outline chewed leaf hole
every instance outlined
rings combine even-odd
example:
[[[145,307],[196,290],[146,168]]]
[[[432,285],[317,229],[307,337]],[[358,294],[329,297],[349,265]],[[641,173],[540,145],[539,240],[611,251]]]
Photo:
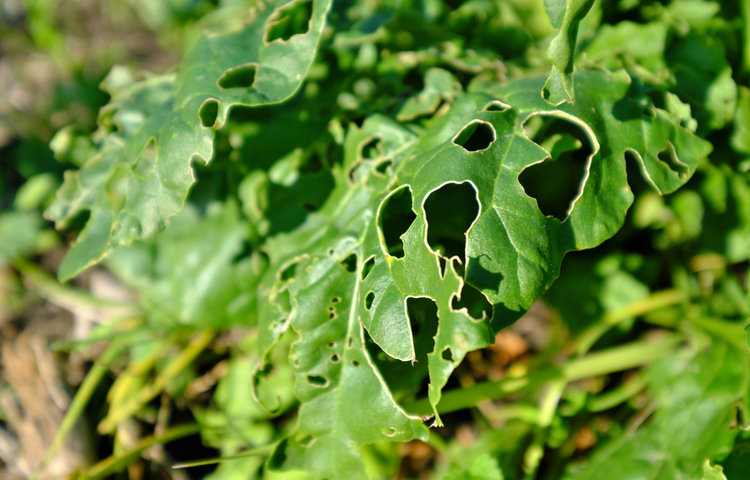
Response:
[[[397,432],[395,428],[391,427],[384,427],[381,429],[381,433],[386,436],[390,437],[394,436]]]
[[[375,264],[375,258],[376,257],[372,256],[366,260],[363,265],[363,268],[361,273],[362,281],[364,281],[372,270]]]
[[[314,443],[315,439],[312,435],[299,432],[295,437],[295,441],[301,446],[304,447],[308,447],[312,445]]]
[[[265,41],[269,43],[279,39],[283,41],[288,41],[292,36],[307,33],[310,27],[310,23],[312,16],[313,5],[311,0],[293,3],[291,6],[286,6],[277,10],[269,19],[266,32]]]
[[[254,84],[256,75],[257,65],[256,63],[250,63],[226,70],[222,75],[217,82],[220,88],[224,89],[241,88],[249,88]]]
[[[452,363],[453,361],[453,356],[452,351],[450,347],[446,347],[443,351],[441,355],[443,359],[448,361]]]
[[[309,384],[315,387],[324,388],[329,385],[329,380],[323,376],[319,375],[308,375],[307,380]]]
[[[341,298],[336,296],[331,299],[331,303],[334,304],[341,302]]]
[[[374,138],[369,142],[361,147],[361,158],[370,160],[375,159],[382,155],[382,150],[380,149],[380,145],[381,141],[380,138]]]
[[[662,162],[666,164],[669,168],[677,173],[680,178],[684,178],[688,175],[689,171],[688,167],[680,162],[676,157],[676,154],[671,147],[666,150],[662,151],[658,153],[658,159]]]
[[[352,361],[351,359],[351,364],[353,367],[357,367],[361,364],[358,361],[353,359]]]
[[[347,339],[347,348],[352,348],[353,344],[353,338],[352,336],[348,336]]]
[[[330,342],[326,345],[327,347],[327,348],[331,349],[335,348],[336,344],[336,342]]]
[[[449,183],[428,194],[424,204],[424,209],[427,226],[427,243],[433,251],[438,252],[443,256],[449,258],[456,256],[461,259],[462,265],[465,265],[466,234],[472,224],[480,213],[480,207],[477,197],[477,192],[470,182],[459,183]]]
[[[340,266],[347,272],[352,273],[356,271],[357,265],[357,255],[353,253],[348,256],[340,262]]]
[[[376,296],[374,292],[371,291],[366,295],[365,300],[365,307],[368,311],[369,310],[371,309]]]
[[[493,100],[486,104],[482,111],[495,112],[503,112],[509,109],[510,106],[498,100]]]
[[[435,337],[438,327],[438,308],[436,303],[432,298],[416,297],[409,297],[407,300],[407,311],[415,347],[415,353],[417,361],[427,360],[427,354],[434,350]]]
[[[496,133],[492,125],[486,122],[478,120],[473,120],[465,126],[456,136],[453,140],[453,143],[463,148],[469,152],[483,151],[489,148],[496,138]]]
[[[334,353],[329,357],[329,361],[332,363],[336,363],[340,362],[340,357],[338,354]]]
[[[378,163],[375,167],[375,171],[378,175],[385,176],[389,168],[393,166],[393,160],[389,159]]]
[[[455,294],[451,300],[451,308],[456,311],[466,307],[469,316],[476,320],[479,320],[492,318],[493,314],[493,306],[481,292],[470,284],[466,283],[462,286],[460,302]]]
[[[404,245],[400,237],[407,231],[416,218],[416,214],[412,209],[412,195],[410,187],[404,187],[395,191],[383,201],[380,210],[379,226],[381,230],[385,244],[386,251],[390,255],[399,258],[403,258],[404,254]]]
[[[199,110],[199,115],[202,127],[210,128],[215,126],[218,115],[219,107],[219,101],[212,99],[207,99],[202,105]]]
[[[297,273],[297,269],[299,265],[299,262],[293,262],[279,273],[279,281],[287,281],[295,277]]]
[[[550,153],[550,157],[541,163],[529,166],[522,171],[518,179],[527,195],[537,200],[538,207],[545,216],[552,216],[562,221],[566,218],[572,207],[572,203],[578,196],[582,189],[586,163],[594,150],[587,135],[579,125],[567,120],[548,116],[543,117],[537,116],[532,118],[543,118],[531,139]]]

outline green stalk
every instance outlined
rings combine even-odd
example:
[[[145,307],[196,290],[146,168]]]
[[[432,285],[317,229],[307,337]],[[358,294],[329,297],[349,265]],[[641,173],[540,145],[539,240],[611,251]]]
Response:
[[[255,456],[266,456],[271,454],[276,446],[276,443],[274,443],[243,452],[238,454],[224,457],[219,457],[183,463],[171,465],[173,469],[181,469],[216,464],[225,461],[245,458]]]
[[[60,283],[53,277],[39,267],[25,259],[19,258],[11,263],[21,274],[26,281],[31,284],[29,288],[51,302],[66,307],[79,307],[106,311],[112,316],[131,316],[139,314],[137,305],[133,303],[117,301],[96,297],[84,291],[69,287]]]
[[[685,295],[682,290],[674,289],[656,292],[641,300],[632,303],[622,308],[606,313],[601,320],[584,331],[579,337],[576,342],[577,346],[576,351],[579,355],[585,354],[596,342],[603,335],[613,326],[626,319],[640,316],[651,311],[681,303],[686,300]]]
[[[191,341],[187,346],[154,380],[151,384],[147,385],[129,402],[124,405],[116,417],[107,417],[100,423],[98,428],[101,433],[112,432],[118,423],[134,414],[144,405],[161,393],[168,381],[173,378],[194,361],[197,356],[205,349],[215,336],[215,331],[208,329],[202,331],[195,337]]]
[[[627,345],[589,354],[583,357],[568,362],[558,367],[552,367],[520,377],[491,382],[484,382],[465,389],[458,389],[443,393],[441,401],[438,405],[438,412],[447,413],[475,406],[483,401],[504,398],[516,393],[532,390],[547,382],[554,381],[571,382],[592,377],[609,374],[648,364],[655,360],[672,354],[682,343],[682,338],[676,335],[670,335],[655,341],[640,341]],[[424,398],[403,406],[407,411],[413,414],[422,416],[430,414],[431,410],[428,399]]]
[[[174,427],[166,431],[161,436],[150,436],[143,439],[136,444],[134,448],[120,455],[109,457],[93,466],[84,473],[79,475],[78,480],[96,480],[118,472],[125,468],[131,463],[139,458],[143,451],[156,444],[165,444],[177,439],[196,434],[200,432],[200,426],[197,424],[187,424]]]
[[[747,349],[745,338],[746,334],[744,325],[740,323],[732,322],[716,318],[706,317],[687,317],[687,322],[697,326],[710,333],[724,339],[729,343],[743,351]]]
[[[109,369],[109,367],[120,355],[124,349],[124,343],[115,343],[110,345],[94,364],[77,391],[50,446],[47,451],[41,464],[36,468],[34,473],[31,478],[36,479],[39,474],[54,456],[80,418],[88,402],[102,378]]]

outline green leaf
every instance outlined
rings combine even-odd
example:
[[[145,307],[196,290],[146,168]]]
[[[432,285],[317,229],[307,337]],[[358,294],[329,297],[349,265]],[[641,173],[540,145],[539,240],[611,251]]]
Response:
[[[744,86],[740,86],[736,111],[734,121],[734,130],[730,142],[732,147],[738,152],[745,155],[750,155],[750,89]]]
[[[243,250],[248,231],[247,225],[241,221],[237,205],[233,201],[210,210],[205,218],[201,218],[194,208],[186,207],[165,231],[155,239],[120,248],[106,259],[107,266],[114,271],[125,284],[141,292],[141,301],[154,323],[179,324],[218,329],[240,324],[255,324],[255,296],[253,291],[259,280],[264,267],[257,253]]]
[[[38,211],[9,211],[0,213],[0,264],[4,264],[20,256],[28,254],[34,251],[38,248],[43,225],[43,221]]]
[[[723,472],[723,467],[720,465],[711,466],[710,462],[707,458],[703,465],[703,475],[701,480],[727,480]]]
[[[697,347],[687,354],[673,356],[657,362],[647,370],[647,377],[655,401],[659,406],[652,421],[637,430],[616,439],[592,455],[584,468],[571,469],[563,478],[580,480],[606,477],[614,479],[638,478],[679,479],[697,478],[706,459],[722,458],[731,451],[738,429],[731,427],[736,418],[734,403],[745,394],[748,386],[748,353],[715,337],[702,346],[707,349],[700,351]]]
[[[311,5],[309,31],[268,41],[268,36],[287,13],[308,6],[310,2],[273,2],[262,9],[222,9],[206,22],[210,26],[193,47],[177,73],[152,77],[136,83],[132,74],[119,67],[113,70],[102,85],[113,97],[100,116],[100,151],[77,172],[67,172],[54,204],[46,212],[47,217],[55,221],[58,228],[65,228],[84,211],[90,211],[90,219],[60,265],[58,278],[67,280],[109,255],[120,245],[130,245],[134,240],[147,238],[163,230],[171,217],[179,212],[195,179],[191,163],[194,157],[201,157],[205,163],[212,158],[214,130],[224,125],[230,108],[235,105],[257,106],[280,103],[296,92],[311,66],[331,4],[331,0],[314,0]]]
[[[579,24],[584,18],[594,3],[594,0],[545,0],[545,7],[552,22],[553,28],[560,29],[550,44],[547,53],[547,58],[553,65],[551,72],[541,91],[543,99],[552,105],[556,106],[566,102],[575,104],[575,92],[573,78],[573,65]]]
[[[407,99],[407,100],[399,111],[396,118],[400,121],[409,121],[421,115],[426,115],[434,113],[440,105],[441,100],[452,101],[454,97],[461,93],[461,85],[451,73],[445,70],[438,68],[430,68],[425,75],[425,87],[420,93]]]

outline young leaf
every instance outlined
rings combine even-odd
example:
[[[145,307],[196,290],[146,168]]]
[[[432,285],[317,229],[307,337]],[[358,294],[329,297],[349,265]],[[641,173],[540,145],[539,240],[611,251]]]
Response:
[[[594,3],[594,0],[545,0],[545,6],[554,29],[560,29],[552,41],[547,52],[547,57],[553,65],[551,72],[541,91],[543,99],[554,106],[567,102],[575,105],[575,95],[573,79],[573,64],[579,25]]]

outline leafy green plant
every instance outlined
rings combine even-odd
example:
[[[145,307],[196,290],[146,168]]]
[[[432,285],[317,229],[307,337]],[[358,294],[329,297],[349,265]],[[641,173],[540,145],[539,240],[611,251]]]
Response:
[[[58,159],[81,167],[68,172],[45,216],[61,230],[80,230],[56,272],[62,283],[101,263],[139,297],[139,315],[122,316],[92,332],[92,340],[110,342],[105,362],[122,371],[111,386],[99,433],[121,436],[120,428],[137,417],[146,422],[160,394],[163,409],[177,398],[198,423],[166,430],[80,475],[97,479],[126,465],[150,445],[199,431],[203,442],[227,457],[211,478],[281,478],[301,470],[312,478],[391,478],[400,467],[395,443],[426,441],[439,454],[433,478],[698,478],[722,476],[746,467],[750,364],[744,328],[747,315],[747,262],[750,257],[750,192],[748,188],[750,103],[746,0],[721,4],[702,0],[638,1],[379,2],[277,1],[224,4],[198,21],[182,62],[170,73],[152,76],[116,66],[101,85],[110,96],[91,137],[63,129],[51,143]],[[548,338],[532,356],[490,378],[481,359],[541,297],[554,313],[547,315]],[[469,445],[452,434],[467,408],[479,409]],[[31,182],[15,198],[20,211],[39,209],[33,189]],[[77,414],[105,370],[98,367],[79,391]],[[14,211],[0,216],[0,229],[11,235],[21,215]],[[14,259],[34,251],[8,246],[0,258]],[[15,260],[22,275],[34,275],[34,267]],[[29,217],[38,231],[44,227],[38,213]]]

